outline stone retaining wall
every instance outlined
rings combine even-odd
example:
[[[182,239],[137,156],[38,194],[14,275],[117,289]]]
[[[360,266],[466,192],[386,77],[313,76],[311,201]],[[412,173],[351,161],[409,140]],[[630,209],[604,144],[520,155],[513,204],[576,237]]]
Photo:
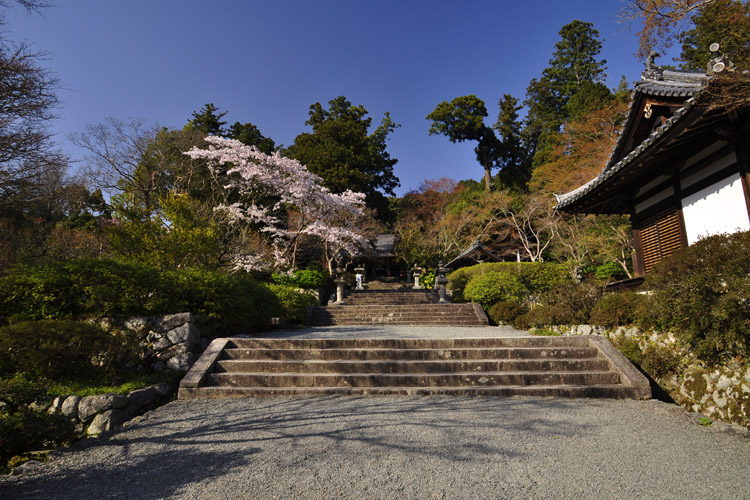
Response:
[[[191,313],[179,313],[169,315],[153,317],[140,317],[132,318],[117,324],[119,328],[134,331],[139,337],[143,350],[142,357],[144,365],[148,368],[158,371],[168,370],[181,371],[187,371],[198,358],[203,348],[208,345],[208,341],[202,341],[198,318]]]
[[[125,395],[112,393],[83,397],[73,395],[56,397],[49,408],[49,412],[60,412],[69,418],[76,427],[79,433],[92,436],[121,427],[124,423],[154,408],[172,397],[176,390],[171,384],[161,383],[153,386],[133,391]]]
[[[737,361],[716,367],[709,367],[695,356],[692,351],[671,333],[644,332],[634,327],[620,327],[608,329],[604,327],[592,325],[552,326],[550,329],[564,335],[591,335],[604,336],[614,340],[620,337],[629,338],[637,342],[642,351],[649,346],[669,350],[680,358],[679,365],[675,372],[661,377],[656,377],[649,373],[670,395],[679,404],[687,410],[705,415],[710,418],[750,427],[750,364]]]

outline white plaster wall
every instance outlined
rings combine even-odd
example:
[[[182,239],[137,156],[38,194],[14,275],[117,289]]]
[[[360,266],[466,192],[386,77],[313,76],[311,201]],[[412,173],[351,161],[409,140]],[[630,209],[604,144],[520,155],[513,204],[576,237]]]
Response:
[[[739,174],[735,174],[714,184],[683,199],[682,204],[688,243],[693,244],[702,236],[736,232],[750,229],[750,221]]]

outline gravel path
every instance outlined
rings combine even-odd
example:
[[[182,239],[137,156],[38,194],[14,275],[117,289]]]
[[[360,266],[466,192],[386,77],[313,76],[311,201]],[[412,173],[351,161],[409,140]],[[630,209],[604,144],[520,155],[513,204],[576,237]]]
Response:
[[[555,499],[750,499],[750,439],[735,427],[717,423],[709,427],[698,426],[697,416],[685,413],[676,406],[654,401],[576,400],[538,398],[322,397],[175,401],[129,424],[124,430],[104,438],[89,439],[54,454],[50,462],[24,475],[0,478],[0,499],[88,499],[111,498],[146,499],[178,498],[193,499],[277,498],[352,499],[434,498],[445,499],[544,498]]]

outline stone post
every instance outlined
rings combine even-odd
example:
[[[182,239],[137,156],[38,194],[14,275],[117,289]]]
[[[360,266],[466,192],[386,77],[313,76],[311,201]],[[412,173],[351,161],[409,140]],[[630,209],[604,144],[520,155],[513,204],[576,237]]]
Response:
[[[412,269],[413,278],[414,280],[414,284],[413,289],[422,289],[421,285],[419,283],[419,279],[421,272],[421,268],[418,267],[416,263],[415,263]]]
[[[336,299],[335,305],[345,305],[344,296],[344,287],[345,281],[343,275],[344,271],[339,264],[335,271],[336,273],[336,278],[334,281],[336,284]]]
[[[446,285],[448,281],[445,275],[450,270],[444,266],[444,262],[441,260],[438,265],[437,271],[437,275],[436,283],[438,287],[439,297],[438,304],[446,304],[451,302],[447,298]]]

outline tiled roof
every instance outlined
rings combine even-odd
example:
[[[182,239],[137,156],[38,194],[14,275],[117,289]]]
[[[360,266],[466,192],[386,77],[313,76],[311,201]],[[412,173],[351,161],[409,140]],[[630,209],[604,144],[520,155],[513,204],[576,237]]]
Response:
[[[631,104],[631,109],[639,94],[655,96],[686,98],[682,104],[663,125],[650,134],[643,142],[618,160],[612,154],[602,173],[585,184],[567,193],[555,196],[557,200],[556,209],[561,210],[580,199],[627,166],[661,139],[684,116],[690,111],[700,97],[702,89],[706,86],[711,77],[704,73],[669,70],[651,67],[646,69],[643,73],[640,81],[635,82],[635,87]],[[613,153],[618,149],[621,141],[625,140],[625,136],[622,131],[617,145],[613,149]]]

